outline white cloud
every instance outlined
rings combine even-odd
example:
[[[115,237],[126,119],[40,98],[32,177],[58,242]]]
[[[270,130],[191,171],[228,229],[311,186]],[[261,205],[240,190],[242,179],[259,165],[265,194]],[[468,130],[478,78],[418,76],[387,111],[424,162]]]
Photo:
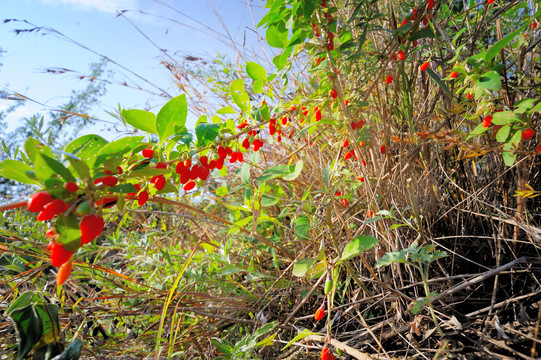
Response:
[[[45,0],[45,2],[51,5],[53,4],[57,5],[62,3],[63,4],[71,5],[75,7],[82,10],[96,10],[101,12],[110,13],[115,13],[119,10],[124,10],[128,9],[132,10],[138,7],[137,0]]]

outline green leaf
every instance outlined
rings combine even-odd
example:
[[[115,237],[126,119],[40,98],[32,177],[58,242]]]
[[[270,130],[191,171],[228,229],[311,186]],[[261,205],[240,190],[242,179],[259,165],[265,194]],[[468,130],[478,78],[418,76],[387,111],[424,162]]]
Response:
[[[475,127],[469,135],[466,140],[468,140],[474,136],[482,134],[488,130],[488,127],[484,127],[481,122],[480,124],[479,124]]]
[[[82,160],[77,160],[71,157],[68,156],[66,157],[70,164],[72,168],[76,171],[80,178],[85,180],[89,178],[90,178],[90,172],[89,168],[86,163]]]
[[[165,139],[173,135],[179,134],[187,132],[185,125],[188,112],[187,103],[185,93],[168,101],[160,110],[156,119],[156,130],[161,140]]]
[[[521,122],[521,119],[512,111],[500,111],[502,112],[497,112],[493,114],[492,124],[499,125],[505,125],[510,124],[514,122]]]
[[[282,351],[284,350],[296,342],[308,336],[315,335],[322,335],[319,333],[312,332],[307,329],[304,329],[297,335],[287,344],[280,350]]]
[[[528,98],[526,99],[521,100],[515,104],[516,109],[515,112],[519,114],[522,114],[532,109],[539,100],[537,99]]]
[[[144,131],[149,133],[158,134],[156,127],[156,116],[154,113],[142,110],[134,109],[129,110],[122,110],[122,116],[126,122],[136,128]]]
[[[27,171],[31,172],[33,169],[29,166],[19,161],[10,159],[7,159],[0,162],[0,176],[22,183],[29,184],[39,184],[39,182],[32,178],[27,175]]]
[[[379,258],[376,264],[376,268],[377,268],[389,265],[393,263],[405,263],[406,261],[406,253],[403,249],[402,251],[397,251],[384,254],[383,256]]]
[[[222,186],[217,189],[216,190],[216,195],[222,197],[228,194],[229,192],[228,188],[224,186]]]
[[[82,341],[78,338],[77,338],[71,342],[67,347],[60,355],[56,356],[52,359],[50,360],[78,360],[80,357],[81,350],[83,345]]]
[[[308,238],[308,233],[311,228],[310,219],[305,215],[299,215],[296,220],[295,223],[295,227],[294,231],[297,238],[301,239],[305,239]]]
[[[423,38],[435,38],[435,35],[431,28],[424,28],[412,34],[408,39],[408,40],[412,42]]]
[[[36,345],[37,349],[56,342],[61,339],[58,314],[58,305],[54,304],[42,304],[38,303],[33,305],[33,309],[40,319],[42,324],[42,335],[40,339]]]
[[[280,32],[276,26],[270,26],[267,28],[266,33],[266,39],[268,43],[271,47],[279,48],[283,48],[286,46],[288,39],[288,31]]]
[[[125,183],[127,184],[123,184],[117,185],[113,187],[108,188],[109,193],[110,192],[117,193],[137,193],[137,191],[134,185],[133,184]]]
[[[60,175],[67,182],[75,182],[76,180],[69,170],[61,163],[55,159],[48,156],[44,154],[37,154],[35,161],[35,171],[36,175],[40,180],[44,181],[57,176],[55,175]]]
[[[94,165],[96,167],[107,162],[111,158],[119,157],[129,152],[138,146],[142,143],[143,136],[136,136],[132,137],[125,137],[110,143],[102,147],[97,156]]]
[[[230,92],[232,99],[239,108],[244,111],[249,112],[249,108],[250,100],[248,95],[245,90],[244,85],[244,79],[238,79],[233,81],[230,85]]]
[[[496,43],[489,49],[488,50],[485,55],[485,59],[484,59],[487,64],[509,43],[518,35],[525,29],[528,24],[525,24],[522,26],[517,30],[509,34],[501,40]]]
[[[233,114],[237,112],[230,106],[227,106],[222,108],[217,111],[217,114]]]
[[[379,241],[377,238],[370,236],[366,235],[359,235],[349,243],[345,247],[341,259],[342,261],[347,260],[359,255],[375,246]]]
[[[501,128],[498,131],[496,135],[496,139],[498,142],[502,142],[502,143],[506,141],[509,135],[511,127],[510,125],[506,125]]]
[[[452,99],[452,95],[446,84],[442,81],[438,74],[434,72],[431,68],[427,68],[427,72],[432,78],[443,90],[446,95],[451,99]]]
[[[246,65],[246,71],[249,76],[254,80],[263,80],[263,81],[267,79],[267,73],[264,67],[254,62],[248,62]]]
[[[10,315],[15,325],[17,336],[19,340],[17,346],[17,360],[21,360],[25,358],[42,336],[42,325],[41,320],[34,310],[32,305],[28,305],[28,306],[14,310]]]
[[[264,207],[269,207],[274,205],[278,203],[279,200],[275,197],[271,197],[267,195],[262,195],[261,200],[261,206]]]
[[[33,291],[26,291],[17,297],[11,304],[5,312],[5,316],[10,316],[11,313],[16,310],[30,305],[42,301],[39,295]]]
[[[410,308],[410,312],[414,315],[415,315],[421,311],[424,306],[430,303],[430,300],[425,298],[420,299],[422,300],[415,300],[412,307]]]
[[[489,71],[480,77],[478,81],[476,82],[477,86],[490,90],[496,91],[501,89],[501,81],[500,76],[497,72],[493,71]]]
[[[520,143],[522,135],[522,130],[518,130],[513,136],[503,147],[502,157],[504,161],[504,162],[508,167],[513,166],[516,160],[517,155],[514,151],[516,150],[518,144]]]
[[[298,160],[295,166],[296,167],[290,166],[289,168],[291,172],[290,173],[283,176],[283,179],[287,181],[291,181],[296,179],[300,174],[303,168],[303,160]]]
[[[37,154],[42,153],[43,153],[51,157],[53,157],[54,156],[51,150],[48,146],[33,138],[29,137],[26,141],[24,147],[25,147],[25,151],[30,161],[33,163],[35,162],[35,158]]]
[[[299,277],[304,277],[312,266],[316,261],[315,259],[309,258],[302,258],[304,259],[299,259],[294,265],[292,272],[293,275]]]
[[[276,336],[276,334],[271,334],[264,339],[258,342],[254,347],[257,348],[268,346],[272,346],[273,344],[274,339]]]
[[[278,178],[290,172],[290,170],[288,166],[284,164],[282,164],[270,168],[264,171],[261,176],[260,176],[256,179],[258,183],[261,183],[268,180]]]
[[[315,10],[316,2],[318,1],[314,0],[305,0],[300,4],[303,4],[303,11],[304,17],[305,19],[309,19],[314,11]]]
[[[197,125],[195,130],[197,138],[197,146],[202,147],[214,141],[216,137],[217,137],[219,133],[220,125],[217,124],[201,123]]]
[[[249,184],[250,180],[250,173],[251,165],[248,163],[244,162],[241,167],[240,169],[241,179],[242,184]]]
[[[170,171],[167,169],[147,168],[143,168],[145,169],[132,170],[127,177],[128,178],[139,178],[152,176],[161,175],[168,173]]]
[[[79,226],[79,221],[74,214],[70,214],[66,216],[62,215],[58,216],[55,222],[55,226],[59,236],[56,242],[61,245],[66,249],[70,251],[76,251],[80,247],[81,243],[80,239],[81,237],[81,232]]]
[[[108,141],[97,135],[89,134],[90,135],[85,135],[74,140],[65,147],[64,151],[72,154],[82,160],[91,168],[92,168],[95,162],[100,149],[104,147],[108,142]]]

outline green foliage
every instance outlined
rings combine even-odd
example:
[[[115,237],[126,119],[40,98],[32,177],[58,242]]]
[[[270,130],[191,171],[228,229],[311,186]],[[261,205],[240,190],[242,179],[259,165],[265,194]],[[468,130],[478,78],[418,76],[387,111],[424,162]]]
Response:
[[[536,141],[523,136],[525,129],[539,129],[538,70],[530,50],[531,39],[522,35],[532,18],[527,4],[509,3],[491,7],[483,3],[478,16],[455,1],[452,6],[442,1],[431,11],[410,2],[375,1],[266,1],[268,11],[260,22],[269,45],[278,50],[271,63],[256,59],[237,65],[220,56],[202,68],[167,64],[173,72],[209,82],[218,101],[207,108],[191,98],[200,91],[178,95],[164,104],[157,114],[137,109],[121,110],[122,120],[139,131],[140,136],[124,136],[110,143],[96,134],[71,139],[65,146],[45,138],[46,126],[40,118],[32,119],[25,145],[11,158],[0,161],[0,176],[39,188],[66,202],[66,208],[37,230],[28,227],[34,222],[14,211],[6,216],[6,237],[18,239],[16,245],[37,259],[26,261],[13,247],[8,270],[19,273],[48,264],[49,253],[20,245],[28,237],[43,241],[46,228],[54,230],[54,241],[75,253],[77,269],[71,285],[88,278],[99,291],[79,290],[83,297],[69,304],[78,312],[83,301],[105,307],[112,312],[138,314],[131,326],[144,335],[137,340],[171,356],[194,357],[207,345],[215,359],[253,359],[258,348],[272,345],[280,322],[258,325],[266,312],[287,320],[297,328],[313,328],[313,312],[323,304],[332,322],[325,324],[325,343],[343,333],[341,326],[364,328],[398,310],[383,303],[394,296],[398,304],[408,300],[413,315],[428,307],[439,335],[443,335],[432,300],[438,295],[428,287],[429,279],[455,270],[454,264],[473,254],[454,257],[453,265],[429,266],[448,254],[432,245],[417,245],[436,237],[450,242],[462,235],[452,233],[460,219],[463,233],[471,232],[478,249],[486,249],[488,220],[516,224],[503,214],[527,212],[536,226],[535,211],[508,194],[537,194],[527,182],[538,178],[516,164],[535,164]],[[28,341],[19,341],[20,353],[28,354],[51,326],[43,326],[45,302],[29,303],[12,317]],[[103,216],[107,224],[104,234],[82,247],[82,217],[89,214]],[[446,346],[432,339],[428,328],[421,345],[431,351],[446,352]],[[397,337],[392,340],[394,353],[411,357],[410,344]],[[527,239],[520,239],[512,255],[538,248]],[[333,316],[337,306],[360,311],[351,317]],[[314,333],[303,329],[284,349]],[[185,127],[192,109],[199,117],[193,129]],[[492,20],[499,15],[504,34],[499,38]],[[457,242],[452,247],[457,254],[475,247]],[[397,277],[391,263],[409,270]],[[472,268],[477,260],[456,265],[456,269]],[[313,282],[325,275],[325,285],[314,287]],[[65,188],[70,181],[79,187],[74,193]],[[67,347],[78,354],[80,341]],[[254,324],[251,330],[238,325],[246,321]],[[418,67],[427,61],[430,66],[422,72]],[[491,267],[493,255],[482,258]],[[24,229],[19,239],[12,228]],[[476,203],[475,212],[465,206],[471,202]],[[113,344],[124,339],[111,334]]]

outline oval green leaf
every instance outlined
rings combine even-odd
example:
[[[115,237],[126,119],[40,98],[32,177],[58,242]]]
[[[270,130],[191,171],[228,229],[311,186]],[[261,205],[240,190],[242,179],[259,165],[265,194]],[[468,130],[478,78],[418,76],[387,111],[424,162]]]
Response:
[[[300,277],[304,277],[312,266],[316,261],[315,259],[309,258],[305,258],[303,259],[299,259],[295,264],[291,273],[295,276]]]
[[[160,139],[164,139],[170,137],[170,136],[187,132],[185,125],[188,111],[186,97],[185,93],[168,101],[160,110],[156,119],[156,129]]]
[[[154,113],[142,110],[134,109],[129,110],[122,110],[122,116],[127,123],[131,125],[137,129],[142,130],[149,133],[158,134],[156,127],[156,116]]]
[[[254,62],[248,62],[246,65],[246,71],[249,76],[254,80],[266,80],[267,78],[267,73],[264,67]]]
[[[379,241],[377,238],[371,236],[365,235],[360,235],[354,239],[344,248],[343,253],[341,259],[342,261],[347,260],[359,255],[375,246]]]

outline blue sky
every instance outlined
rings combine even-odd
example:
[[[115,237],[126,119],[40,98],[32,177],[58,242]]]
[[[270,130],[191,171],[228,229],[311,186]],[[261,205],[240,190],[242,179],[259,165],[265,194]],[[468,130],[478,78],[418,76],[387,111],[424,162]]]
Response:
[[[34,25],[51,28],[95,51],[108,57],[147,79],[173,96],[180,94],[169,73],[160,63],[163,57],[159,50],[140,34],[126,18],[132,22],[160,48],[168,50],[173,57],[188,55],[209,58],[217,53],[235,55],[225,36],[224,26],[238,43],[246,42],[246,46],[258,46],[253,30],[264,12],[260,1],[240,0],[126,0],[1,0],[0,5],[0,20],[7,19],[25,20]],[[90,63],[99,61],[100,57],[50,32],[14,34],[13,29],[31,28],[28,24],[14,21],[0,25],[0,47],[5,51],[0,58],[0,87],[3,91],[20,93],[50,107],[55,107],[65,102],[73,90],[86,88],[87,82],[76,77],[80,74],[87,74]],[[118,85],[109,85],[107,94],[94,115],[105,120],[114,121],[105,111],[114,111],[119,104],[125,108],[144,108],[152,105],[154,112],[167,100]],[[41,105],[29,103],[6,118],[11,129],[24,117],[39,112],[45,112],[49,109]],[[115,79],[119,81],[124,79],[150,90],[156,90],[113,64],[107,68],[115,72]],[[47,74],[43,71],[48,68],[66,68],[77,72],[58,75]],[[12,102],[0,99],[0,110],[7,108]],[[220,16],[223,26],[214,14],[211,5]],[[129,10],[122,16],[117,16],[119,10]],[[259,29],[261,35],[265,30]],[[102,123],[101,130],[105,129]]]

